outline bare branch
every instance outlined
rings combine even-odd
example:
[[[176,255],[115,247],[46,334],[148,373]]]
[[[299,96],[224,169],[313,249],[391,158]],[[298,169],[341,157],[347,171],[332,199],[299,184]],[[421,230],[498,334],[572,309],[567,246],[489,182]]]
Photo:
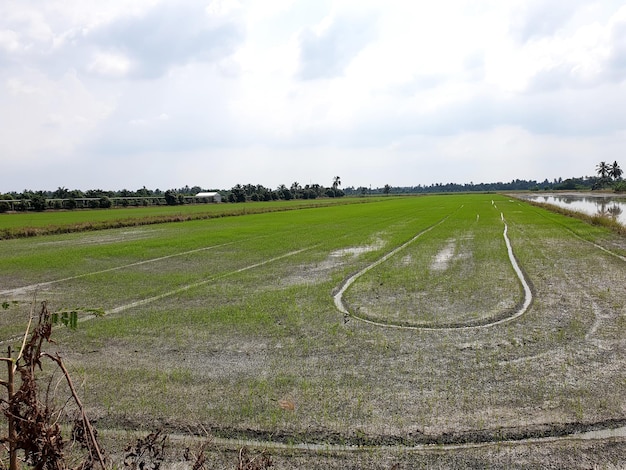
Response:
[[[80,411],[84,427],[87,431],[90,445],[90,452],[93,451],[103,469],[106,468],[104,458],[95,436],[95,433],[85,413],[81,400],[77,394],[69,374],[59,355],[53,356],[48,353],[43,353],[41,355],[49,358],[56,363],[62,371],[65,377],[73,397]]]

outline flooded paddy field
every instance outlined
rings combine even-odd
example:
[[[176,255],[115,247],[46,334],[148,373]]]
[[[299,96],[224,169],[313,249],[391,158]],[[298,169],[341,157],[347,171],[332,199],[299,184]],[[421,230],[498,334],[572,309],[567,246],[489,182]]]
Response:
[[[358,468],[355,462],[375,468],[434,466],[514,468],[518,462],[539,466],[539,460],[571,468],[624,465],[626,442],[619,432],[584,440],[579,433],[624,428],[626,417],[626,239],[600,228],[499,195],[449,195],[387,199],[370,203],[156,225],[126,233],[124,229],[0,241],[0,334],[9,341],[23,331],[33,298],[47,301],[50,310],[102,310],[106,315],[80,322],[77,331],[56,330],[56,347],[69,365],[89,412],[102,430],[153,430],[161,427],[174,434],[215,436],[216,455],[241,442],[273,449],[285,469],[290,460],[308,468]]]
[[[611,194],[603,193],[579,193],[548,193],[540,195],[534,194],[529,194],[519,195],[520,198],[539,203],[548,204],[593,216],[599,216],[614,219],[626,227],[626,195]]]

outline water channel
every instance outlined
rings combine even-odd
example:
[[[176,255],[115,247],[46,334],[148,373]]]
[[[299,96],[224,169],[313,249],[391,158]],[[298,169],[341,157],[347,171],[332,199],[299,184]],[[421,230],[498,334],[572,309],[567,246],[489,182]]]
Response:
[[[626,226],[626,195],[617,195],[595,194],[591,195],[575,194],[560,194],[546,193],[541,195],[533,194],[517,195],[521,198],[537,202],[545,203],[594,216],[597,215],[613,218],[621,224]]]

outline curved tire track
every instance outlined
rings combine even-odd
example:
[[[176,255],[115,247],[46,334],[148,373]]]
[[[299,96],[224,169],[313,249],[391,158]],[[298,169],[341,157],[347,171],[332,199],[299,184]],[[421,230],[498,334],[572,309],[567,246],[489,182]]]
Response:
[[[369,324],[382,327],[412,330],[432,331],[464,330],[490,327],[512,321],[525,313],[533,302],[533,292],[529,281],[526,277],[518,263],[508,236],[508,226],[502,212],[501,219],[504,225],[503,237],[505,241],[510,262],[523,288],[524,295],[522,304],[509,315],[506,311],[485,323],[470,325],[452,325],[430,326],[404,325],[372,320],[362,317],[350,312],[343,298],[345,291],[361,276],[373,268],[384,262],[428,232],[444,222],[448,216],[437,223],[419,233],[411,239],[351,276],[344,281],[333,297],[336,308],[346,317],[350,317]]]

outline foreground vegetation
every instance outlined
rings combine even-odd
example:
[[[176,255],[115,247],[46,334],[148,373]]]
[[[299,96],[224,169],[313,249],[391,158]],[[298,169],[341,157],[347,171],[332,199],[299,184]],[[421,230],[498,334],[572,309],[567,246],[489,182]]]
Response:
[[[626,287],[623,282],[626,240],[610,231],[502,196],[466,195],[397,199],[159,225],[1,241],[0,300],[6,306],[0,320],[0,337],[9,339],[22,331],[33,296],[46,301],[52,310],[105,311],[105,316],[81,322],[77,332],[60,334],[58,348],[81,389],[84,404],[101,429],[150,430],[161,427],[174,432],[289,443],[348,444],[373,448],[356,460],[404,465],[417,455],[433,463],[433,454],[400,449],[422,444],[456,444],[561,435],[570,432],[625,425]],[[345,293],[351,309],[383,323],[416,327],[411,329],[372,325],[338,312],[331,296],[353,272],[360,271],[422,232],[421,237],[358,279]],[[504,219],[517,261],[532,285],[534,300],[528,312],[511,322],[490,326],[488,321],[519,304],[523,292],[507,259],[503,237]],[[565,443],[546,447],[568,459],[582,448],[601,463],[617,465],[625,447],[622,440],[573,447]],[[463,449],[443,457],[451,463],[486,462],[501,450]],[[332,456],[321,451],[292,457],[343,468],[347,458],[337,448]],[[402,446],[385,452],[379,444]]]

